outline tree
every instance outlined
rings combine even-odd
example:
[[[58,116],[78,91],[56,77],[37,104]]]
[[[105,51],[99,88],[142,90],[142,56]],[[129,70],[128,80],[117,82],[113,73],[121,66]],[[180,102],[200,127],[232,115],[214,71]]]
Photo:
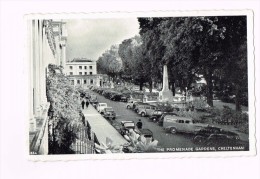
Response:
[[[168,18],[138,18],[139,23],[140,27],[140,33],[142,40],[143,44],[142,45],[144,50],[143,53],[145,58],[143,59],[148,59],[149,62],[145,63],[147,64],[146,69],[147,70],[149,74],[149,78],[148,80],[150,92],[151,92],[154,85],[162,82],[162,74],[163,64],[166,63],[163,59],[163,56],[165,52],[165,47],[163,43],[160,38],[161,34],[160,24]]]
[[[79,93],[70,85],[69,81],[62,72],[62,68],[55,65],[50,64],[48,67],[49,72],[47,78],[47,98],[50,103],[50,108],[48,113],[49,115],[49,119],[48,123],[49,127],[48,135],[49,139],[49,154],[63,154],[74,153],[70,148],[71,144],[77,139],[78,130],[83,124],[81,119],[80,114],[81,109],[79,101]]]
[[[101,58],[100,56],[97,62],[97,69],[99,73],[105,73],[110,77],[112,78],[112,81],[114,81],[120,72],[122,68],[122,61],[118,54],[118,47],[114,45],[115,46],[111,46],[111,48],[102,54]]]

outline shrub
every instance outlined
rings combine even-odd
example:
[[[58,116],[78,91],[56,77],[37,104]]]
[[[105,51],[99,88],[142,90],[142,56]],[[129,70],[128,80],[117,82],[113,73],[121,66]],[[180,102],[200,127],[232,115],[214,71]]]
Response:
[[[47,88],[47,98],[50,103],[49,115],[49,119],[48,123],[49,127],[49,154],[64,154],[73,153],[70,149],[70,145],[76,140],[79,126],[83,125],[80,114],[81,108],[79,98],[79,94],[70,84],[68,79],[64,75],[60,67],[53,65],[48,66],[49,71],[48,73],[46,86]]]

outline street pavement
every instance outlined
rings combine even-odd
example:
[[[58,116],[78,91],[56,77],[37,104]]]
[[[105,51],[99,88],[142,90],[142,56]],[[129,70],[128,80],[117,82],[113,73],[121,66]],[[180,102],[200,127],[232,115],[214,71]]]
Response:
[[[168,149],[175,148],[182,148],[201,147],[201,146],[193,143],[192,138],[195,137],[191,134],[180,133],[174,134],[166,133],[164,129],[156,123],[149,121],[148,117],[142,117],[136,113],[132,110],[126,108],[126,102],[122,102],[114,101],[110,100],[99,94],[94,92],[89,93],[94,93],[97,97],[99,102],[106,103],[116,111],[116,117],[115,121],[112,121],[113,124],[118,123],[118,124],[122,121],[131,120],[137,123],[140,118],[143,124],[143,128],[147,128],[152,131],[155,139],[158,140],[158,147],[164,149],[164,151]],[[97,133],[101,133],[104,137],[106,135],[111,137],[112,140],[116,136],[120,135],[114,128],[113,135],[110,131],[112,126],[110,121],[108,121],[105,119],[90,105],[89,109],[83,110],[87,120],[88,117],[91,124],[92,121],[91,127],[93,124],[93,131],[97,130]],[[108,129],[100,124],[94,119],[100,118],[107,121],[106,126],[110,125],[109,129]],[[248,141],[248,135],[244,134],[239,134],[242,140]],[[222,126],[223,128],[227,128],[228,131],[231,126]],[[236,132],[238,131],[233,131]]]
[[[115,121],[119,122],[127,120],[131,120],[137,123],[139,119],[141,119],[143,124],[143,128],[147,128],[151,130],[153,133],[155,139],[158,140],[158,146],[164,148],[180,147],[185,148],[190,147],[194,147],[198,146],[196,145],[192,142],[192,137],[194,136],[187,134],[175,134],[175,135],[168,133],[165,132],[163,128],[156,123],[149,121],[147,117],[142,117],[130,109],[126,109],[126,103],[124,102],[116,102],[108,99],[101,95],[97,93],[94,94],[97,95],[98,99],[99,102],[103,102],[108,104],[108,106],[113,107],[116,113],[116,117]],[[90,92],[93,93],[95,92]]]

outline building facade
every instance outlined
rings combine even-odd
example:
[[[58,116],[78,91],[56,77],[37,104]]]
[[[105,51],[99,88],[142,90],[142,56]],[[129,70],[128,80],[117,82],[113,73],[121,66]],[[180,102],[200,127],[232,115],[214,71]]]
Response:
[[[29,116],[30,119],[29,124],[29,150],[30,154],[48,154],[48,117],[47,113],[49,108],[49,103],[47,102],[46,89],[46,79],[48,71],[48,65],[51,64],[62,65],[66,60],[66,56],[64,51],[66,50],[66,43],[67,33],[66,29],[65,22],[61,21],[45,20],[39,20],[31,19],[27,21],[27,34],[28,38],[27,45],[28,48],[27,57],[29,60],[29,75],[29,103],[30,107]]]
[[[104,86],[106,79],[104,76],[105,75],[97,74],[97,66],[96,61],[94,61],[84,58],[76,58],[71,61],[66,63],[65,72],[65,73],[68,77],[70,79],[71,85],[78,86],[80,86],[86,89],[87,88],[91,86]]]

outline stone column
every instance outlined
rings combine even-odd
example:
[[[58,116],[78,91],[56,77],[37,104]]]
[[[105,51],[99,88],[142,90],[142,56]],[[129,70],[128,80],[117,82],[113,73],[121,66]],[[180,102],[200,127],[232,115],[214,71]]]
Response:
[[[171,102],[173,101],[173,97],[172,93],[169,89],[168,75],[167,66],[168,65],[164,65],[163,70],[163,87],[162,91],[159,92],[159,101],[164,102]]]
[[[167,66],[168,65],[164,65],[163,68],[163,87],[162,91],[170,90],[169,89],[168,74]]]

